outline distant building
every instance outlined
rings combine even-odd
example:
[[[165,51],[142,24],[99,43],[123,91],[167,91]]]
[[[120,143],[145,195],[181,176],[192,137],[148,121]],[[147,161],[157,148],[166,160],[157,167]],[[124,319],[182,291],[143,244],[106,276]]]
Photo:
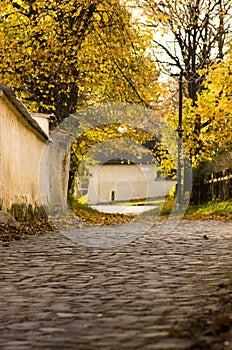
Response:
[[[86,189],[87,197],[87,201],[90,205],[94,204],[118,202],[124,202],[140,200],[144,200],[162,198],[168,194],[172,189],[176,182],[173,179],[160,177],[160,172],[157,171],[157,166],[154,164],[135,164],[126,162],[122,163],[116,160],[112,160],[100,165],[90,167],[90,172],[91,174],[89,183]]]

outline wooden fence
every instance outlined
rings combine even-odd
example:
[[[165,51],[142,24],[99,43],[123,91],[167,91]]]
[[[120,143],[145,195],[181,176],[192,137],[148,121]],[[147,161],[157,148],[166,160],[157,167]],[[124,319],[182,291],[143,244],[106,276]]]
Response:
[[[193,186],[191,201],[195,204],[203,203],[209,201],[217,199],[222,200],[226,200],[232,197],[232,169],[226,169],[219,172],[211,174],[207,176],[203,179],[194,181]]]

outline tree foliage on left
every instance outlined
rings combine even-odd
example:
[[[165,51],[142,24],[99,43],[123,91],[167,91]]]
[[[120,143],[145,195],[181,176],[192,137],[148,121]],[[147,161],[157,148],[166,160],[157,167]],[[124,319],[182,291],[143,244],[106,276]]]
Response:
[[[0,12],[0,78],[1,82],[9,85],[18,93],[20,98],[34,111],[45,113],[54,113],[56,125],[69,115],[79,109],[94,103],[110,101],[117,101],[137,103],[147,106],[151,101],[155,102],[159,93],[159,87],[157,83],[158,74],[154,64],[147,50],[147,38],[138,31],[132,22],[132,16],[118,0],[100,0],[96,1],[86,0],[2,0]]]

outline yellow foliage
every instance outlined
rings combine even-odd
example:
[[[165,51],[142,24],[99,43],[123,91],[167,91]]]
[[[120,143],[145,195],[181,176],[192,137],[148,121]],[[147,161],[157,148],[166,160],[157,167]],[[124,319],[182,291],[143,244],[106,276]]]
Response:
[[[202,92],[198,94],[197,106],[192,106],[190,100],[185,101],[184,116],[184,139],[190,155],[192,155],[193,166],[197,166],[201,162],[211,160],[213,160],[217,154],[225,152],[232,152],[232,112],[231,108],[232,102],[232,57],[230,57],[212,66],[209,72]],[[196,134],[195,127],[198,122],[199,126],[199,134]]]
[[[131,15],[118,0],[111,0],[95,2],[88,0],[75,0],[65,1],[43,0],[36,2],[2,0],[0,12],[0,67],[0,78],[1,82],[9,85],[14,89],[33,106],[37,105],[41,112],[50,112],[54,110],[58,121],[79,109],[95,103],[110,101],[119,101],[136,103],[148,105],[150,100],[156,101],[159,90],[159,86],[157,82],[158,74],[153,61],[147,53],[148,39],[145,34],[139,34],[135,25],[131,20]]]

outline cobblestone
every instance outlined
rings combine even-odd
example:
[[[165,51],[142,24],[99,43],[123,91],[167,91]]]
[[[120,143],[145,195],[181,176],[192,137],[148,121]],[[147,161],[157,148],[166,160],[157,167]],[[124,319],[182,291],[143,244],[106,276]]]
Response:
[[[99,236],[98,247],[92,247],[69,238],[62,233],[53,233],[42,236],[31,236],[27,240],[11,242],[8,247],[1,243],[0,278],[0,349],[9,350],[48,349],[107,350],[125,350],[218,349],[232,349],[231,313],[232,305],[232,223],[208,221],[183,221],[170,230],[165,229],[165,223],[158,223],[141,233],[141,223],[132,222],[135,239],[122,245],[100,248],[104,230],[114,232],[114,227],[86,229],[86,234]],[[127,235],[127,225],[120,225],[120,231]],[[225,318],[229,323],[225,329],[226,323]]]

